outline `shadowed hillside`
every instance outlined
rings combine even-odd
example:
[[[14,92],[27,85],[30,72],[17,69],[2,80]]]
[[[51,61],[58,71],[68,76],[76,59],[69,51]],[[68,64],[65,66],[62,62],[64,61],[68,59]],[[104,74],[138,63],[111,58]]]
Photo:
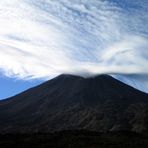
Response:
[[[95,77],[89,78],[83,78],[78,76],[68,75],[63,74],[51,80],[36,87],[30,89],[20,94],[6,100],[0,101],[0,133],[36,133],[40,132],[45,133],[66,130],[77,130],[84,129],[92,131],[104,132],[111,131],[122,131],[147,132],[148,128],[148,95],[129,86],[117,80],[110,76],[106,75],[100,75]]]

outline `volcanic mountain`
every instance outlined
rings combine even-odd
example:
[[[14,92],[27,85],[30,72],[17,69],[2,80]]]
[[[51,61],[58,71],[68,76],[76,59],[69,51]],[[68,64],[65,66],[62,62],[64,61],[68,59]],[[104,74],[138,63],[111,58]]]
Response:
[[[85,78],[78,76],[63,74],[36,87],[30,89],[22,93],[10,98],[0,101],[0,133],[33,133],[40,132],[44,133],[51,132],[66,130],[80,130],[84,129],[92,131],[106,132],[109,131],[127,131],[144,132],[148,131],[148,94],[144,93],[129,86],[119,81],[108,75],[100,75],[93,77],[89,78]]]

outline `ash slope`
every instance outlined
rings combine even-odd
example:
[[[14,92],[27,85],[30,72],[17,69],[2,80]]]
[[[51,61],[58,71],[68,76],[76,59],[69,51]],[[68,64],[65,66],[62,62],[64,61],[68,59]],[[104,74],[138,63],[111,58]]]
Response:
[[[78,76],[68,75],[63,74],[36,87],[30,89],[20,94],[8,99],[0,101],[0,133],[19,133],[52,132],[66,130],[76,130],[83,129],[102,132],[111,131],[123,131],[148,132],[148,94],[144,93],[133,88],[117,80],[110,76],[106,75],[101,75],[91,78],[83,78]]]

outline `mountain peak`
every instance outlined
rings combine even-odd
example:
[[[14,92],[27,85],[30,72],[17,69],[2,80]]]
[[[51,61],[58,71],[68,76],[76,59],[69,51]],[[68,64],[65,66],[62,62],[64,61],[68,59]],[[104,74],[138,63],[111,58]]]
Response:
[[[68,74],[67,74],[62,74],[56,77],[59,78],[84,78],[78,75]]]
[[[87,78],[90,79],[88,78],[93,79],[100,79],[101,81],[101,79],[105,80],[110,79],[115,79],[113,77],[107,74],[98,74],[100,75],[95,75]]]
[[[81,76],[78,74],[68,74],[64,73],[57,76],[58,77],[62,78],[60,77],[71,78],[69,77],[73,78],[71,77],[80,78],[87,78],[85,79],[94,78],[98,78],[96,77],[103,78],[110,78],[108,77],[112,78],[113,78],[113,77],[107,74],[100,74],[92,76],[88,76],[88,77]]]

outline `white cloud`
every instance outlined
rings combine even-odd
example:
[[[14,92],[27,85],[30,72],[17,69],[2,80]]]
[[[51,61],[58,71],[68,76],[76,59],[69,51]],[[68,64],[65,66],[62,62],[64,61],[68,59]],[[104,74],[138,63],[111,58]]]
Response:
[[[146,14],[142,16],[141,14],[144,14],[143,9],[141,11],[137,8],[132,8],[132,13],[112,2],[108,1],[95,0],[93,1],[86,0],[82,1],[76,0],[29,0],[6,0],[0,2],[0,69],[6,76],[19,78],[23,79],[42,78],[48,79],[62,73],[72,73],[90,75],[105,73],[112,74],[125,74],[148,75],[148,53],[147,48],[148,46],[146,29],[142,24],[142,20],[146,20],[147,16]],[[141,90],[148,90],[147,82],[145,86],[140,87]],[[129,84],[135,86],[133,82]],[[140,79],[138,79],[138,83],[140,83]],[[138,28],[143,27],[143,30]],[[144,81],[141,78],[141,83]],[[145,25],[147,26],[147,21]]]

